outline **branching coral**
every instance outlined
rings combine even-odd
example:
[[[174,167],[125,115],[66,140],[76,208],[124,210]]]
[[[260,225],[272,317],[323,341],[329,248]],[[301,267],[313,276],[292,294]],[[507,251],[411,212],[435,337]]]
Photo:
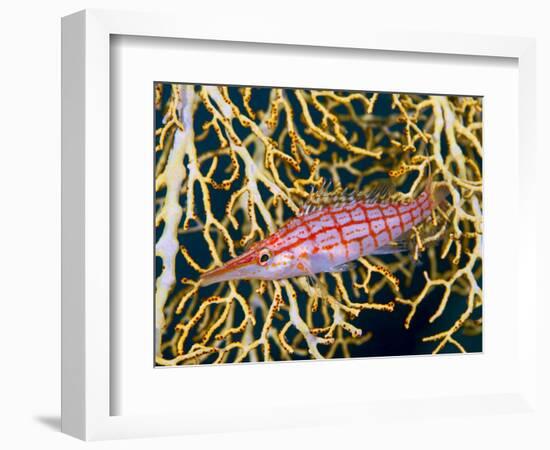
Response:
[[[170,365],[344,357],[369,355],[366,349],[378,339],[373,323],[399,320],[405,332],[416,322],[422,330],[421,341],[432,346],[433,354],[442,351],[467,351],[460,339],[481,334],[482,160],[481,98],[316,90],[160,84],[155,85],[155,104],[158,120],[156,132],[156,245],[157,267],[155,307],[157,334],[157,365]],[[403,200],[412,198],[431,173],[435,190],[443,188],[450,194],[432,215],[432,220],[413,230],[411,253],[361,258],[353,272],[320,274],[321,289],[315,289],[303,278],[274,281],[232,281],[202,288],[198,275],[241,253],[241,249],[273,232],[296,213],[310,192],[330,180],[334,189],[361,190],[380,177],[394,179]],[[428,318],[418,312],[425,308],[431,309]]]

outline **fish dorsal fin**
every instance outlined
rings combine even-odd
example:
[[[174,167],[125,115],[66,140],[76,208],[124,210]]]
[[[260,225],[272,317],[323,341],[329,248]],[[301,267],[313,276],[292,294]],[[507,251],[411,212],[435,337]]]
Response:
[[[324,180],[320,187],[315,191],[313,187],[297,215],[300,216],[309,214],[314,212],[322,208],[335,202],[337,194],[337,191],[331,191],[332,182]]]
[[[331,190],[331,182],[324,181],[322,185],[316,191],[312,190],[297,215],[302,216],[312,213],[326,206],[344,205],[360,201],[371,203],[389,201],[396,193],[395,185],[389,180],[380,180],[372,183],[366,190],[360,192],[356,192],[347,188],[340,188]]]
[[[394,197],[396,193],[396,189],[394,183],[390,180],[380,180],[375,182],[366,190],[362,193],[358,195],[358,200],[362,200],[368,203],[388,202]]]

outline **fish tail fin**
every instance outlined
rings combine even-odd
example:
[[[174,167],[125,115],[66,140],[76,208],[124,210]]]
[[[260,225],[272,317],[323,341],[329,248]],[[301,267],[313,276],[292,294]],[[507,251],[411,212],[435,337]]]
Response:
[[[426,155],[427,167],[427,179],[426,184],[424,190],[430,194],[430,196],[433,192],[433,177],[431,167],[431,163],[430,159]]]
[[[435,207],[442,205],[446,201],[450,194],[450,191],[447,185],[443,183],[437,183],[433,181],[433,176],[431,166],[431,162],[426,156],[427,160],[427,180],[425,183],[423,190],[431,197]]]
[[[440,206],[446,203],[448,198],[451,194],[449,187],[445,184],[438,184],[432,188],[431,193],[433,201],[435,206]]]

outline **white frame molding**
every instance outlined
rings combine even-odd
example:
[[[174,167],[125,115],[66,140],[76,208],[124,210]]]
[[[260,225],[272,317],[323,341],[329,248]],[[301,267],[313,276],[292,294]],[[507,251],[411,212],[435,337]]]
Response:
[[[109,332],[110,262],[109,117],[110,106],[109,79],[110,35],[128,35],[314,46],[477,56],[490,56],[516,58],[519,64],[520,162],[520,184],[521,212],[526,221],[535,225],[535,186],[532,174],[536,173],[535,94],[535,40],[526,38],[494,37],[456,34],[383,32],[351,30],[346,34],[325,34],[322,30],[308,29],[308,34],[297,31],[281,34],[278,30],[263,26],[231,27],[220,20],[206,28],[202,22],[186,21],[184,28],[177,16],[163,13],[152,14],[88,10],[62,18],[62,357],[62,432],[87,440],[189,433],[201,431],[192,429],[175,416],[147,417],[110,416]],[[522,401],[534,408],[536,396],[536,355],[534,351],[524,357],[521,383]],[[519,257],[521,261],[536,261],[536,235],[524,234]],[[519,333],[520,345],[536,349],[536,328]],[[536,310],[536,295],[523,297],[519,315],[524,316]],[[520,271],[534,270],[520,265]]]

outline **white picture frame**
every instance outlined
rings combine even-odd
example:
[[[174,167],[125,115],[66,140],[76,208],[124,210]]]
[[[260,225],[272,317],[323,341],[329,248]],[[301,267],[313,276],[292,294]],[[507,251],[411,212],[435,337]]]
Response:
[[[523,200],[517,205],[525,223],[535,228],[535,187],[529,175],[535,171],[535,42],[528,38],[495,37],[434,33],[402,33],[372,29],[328,35],[321,31],[290,29],[283,35],[268,27],[232,27],[221,20],[209,29],[189,20],[184,28],[174,15],[86,10],[64,18],[62,24],[62,123],[62,431],[85,440],[168,435],[209,431],[213,425],[216,430],[244,430],[264,427],[269,415],[259,412],[256,416],[237,411],[232,419],[223,423],[175,413],[112,415],[113,384],[110,370],[111,338],[115,325],[110,321],[110,184],[116,175],[110,172],[110,79],[111,37],[115,35],[221,41],[308,46],[336,49],[360,49],[417,54],[438,54],[509,58],[517,60],[519,81],[518,88],[520,171],[517,198]],[[518,286],[522,286],[522,303],[517,316],[518,338],[517,349],[521,363],[518,379],[509,390],[489,395],[478,394],[465,398],[398,398],[366,405],[349,403],[345,412],[327,413],[316,405],[292,406],[292,411],[279,404],[274,411],[268,426],[323,424],[351,420],[361,410],[372,416],[401,417],[404,411],[395,412],[395,401],[412,415],[426,409],[426,404],[440,409],[442,415],[456,414],[467,416],[466,400],[478,402],[487,415],[509,410],[521,414],[538,414],[536,383],[536,326],[527,312],[535,310],[536,294],[534,286],[524,283],[535,270],[536,243],[534,234],[526,236],[516,250],[523,260],[534,261],[531,267],[518,267]]]

